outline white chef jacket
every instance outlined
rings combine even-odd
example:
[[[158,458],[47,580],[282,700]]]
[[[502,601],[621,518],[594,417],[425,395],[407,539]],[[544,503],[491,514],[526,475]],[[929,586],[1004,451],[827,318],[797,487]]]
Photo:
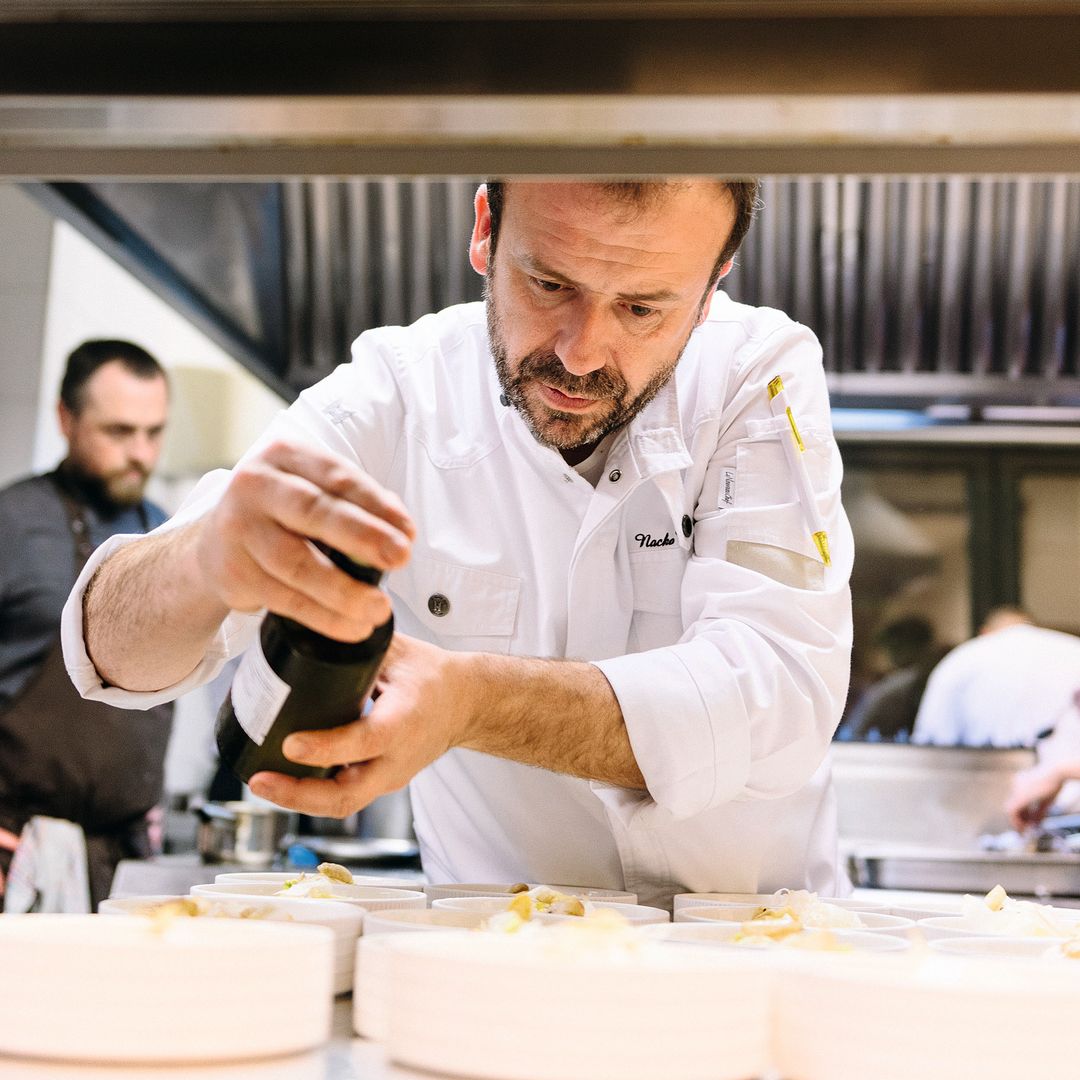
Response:
[[[1080,687],[1080,637],[1036,626],[1018,624],[973,638],[950,651],[932,671],[918,711],[913,734],[913,742],[946,745],[1013,747],[1034,747],[1038,735],[1055,727],[1075,709],[1074,698]]]
[[[410,790],[424,868],[431,880],[552,882],[626,888],[646,902],[665,903],[678,890],[770,891],[788,885],[834,894],[848,887],[837,863],[834,802],[825,756],[845,699],[849,671],[851,534],[840,504],[841,465],[831,431],[820,349],[812,333],[777,311],[742,306],[719,293],[707,321],[693,332],[673,379],[611,443],[605,468],[595,487],[532,436],[516,409],[504,405],[492,363],[482,303],[453,307],[411,325],[368,331],[353,346],[353,360],[301,395],[258,444],[284,436],[335,450],[401,496],[418,525],[410,564],[387,578],[398,630],[446,648],[592,661],[603,671],[617,696],[647,792],[591,782],[463,749],[453,749],[414,777]],[[192,675],[160,693],[134,693],[103,685],[82,644],[81,593],[100,561],[123,542],[116,538],[90,561],[65,610],[63,633],[69,672],[83,695],[136,709],[169,699],[209,679],[257,634],[258,616],[232,613]],[[787,419],[771,415],[766,383],[781,374],[807,449],[803,455],[833,551],[826,569],[814,547],[781,440],[791,438]],[[229,473],[206,476],[167,528],[200,516],[221,495]]]

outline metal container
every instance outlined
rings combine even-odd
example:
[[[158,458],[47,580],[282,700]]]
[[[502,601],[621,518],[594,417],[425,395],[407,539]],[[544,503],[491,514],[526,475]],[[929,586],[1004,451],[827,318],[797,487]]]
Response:
[[[197,844],[200,856],[205,863],[234,863],[254,867],[269,867],[292,829],[296,815],[286,811],[244,801],[230,801],[223,803],[203,803],[194,808],[199,820]]]

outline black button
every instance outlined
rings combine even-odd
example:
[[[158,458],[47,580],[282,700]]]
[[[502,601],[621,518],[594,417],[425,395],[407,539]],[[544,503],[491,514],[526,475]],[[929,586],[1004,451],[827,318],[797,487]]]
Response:
[[[501,404],[505,407],[510,407],[510,401],[508,397],[505,393],[501,393],[499,399]]]
[[[691,517],[688,515],[684,515],[681,523],[684,536],[688,538],[691,536],[693,529],[693,523]]]
[[[614,483],[619,481],[621,477],[621,471],[618,469],[613,469],[609,474],[608,478],[610,482]]]
[[[450,607],[450,602],[446,596],[439,593],[435,593],[430,596],[428,600],[428,609],[435,617],[444,617],[449,613]]]

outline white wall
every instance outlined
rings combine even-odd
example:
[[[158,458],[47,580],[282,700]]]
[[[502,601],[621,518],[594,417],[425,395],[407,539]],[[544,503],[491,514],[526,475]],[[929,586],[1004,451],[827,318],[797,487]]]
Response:
[[[15,186],[0,184],[0,388],[0,487],[31,471],[40,390],[42,339],[45,323],[53,220],[32,198]]]
[[[284,404],[281,399],[243,368],[218,345],[65,222],[55,224],[33,445],[33,469],[51,469],[63,456],[64,446],[55,418],[55,401],[67,354],[87,338],[126,338],[144,347],[169,370],[173,388],[171,417],[157,481],[150,492],[171,510],[190,482],[212,467],[230,466]]]

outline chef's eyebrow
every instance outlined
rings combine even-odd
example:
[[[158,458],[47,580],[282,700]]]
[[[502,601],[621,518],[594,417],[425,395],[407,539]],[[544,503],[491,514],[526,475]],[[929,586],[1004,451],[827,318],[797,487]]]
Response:
[[[516,257],[519,264],[528,274],[574,288],[580,288],[579,284],[566,275],[547,266],[543,262],[531,255],[526,254]],[[652,291],[637,293],[619,293],[619,299],[633,303],[657,303],[677,301],[682,298],[679,293],[669,289],[660,289]]]

